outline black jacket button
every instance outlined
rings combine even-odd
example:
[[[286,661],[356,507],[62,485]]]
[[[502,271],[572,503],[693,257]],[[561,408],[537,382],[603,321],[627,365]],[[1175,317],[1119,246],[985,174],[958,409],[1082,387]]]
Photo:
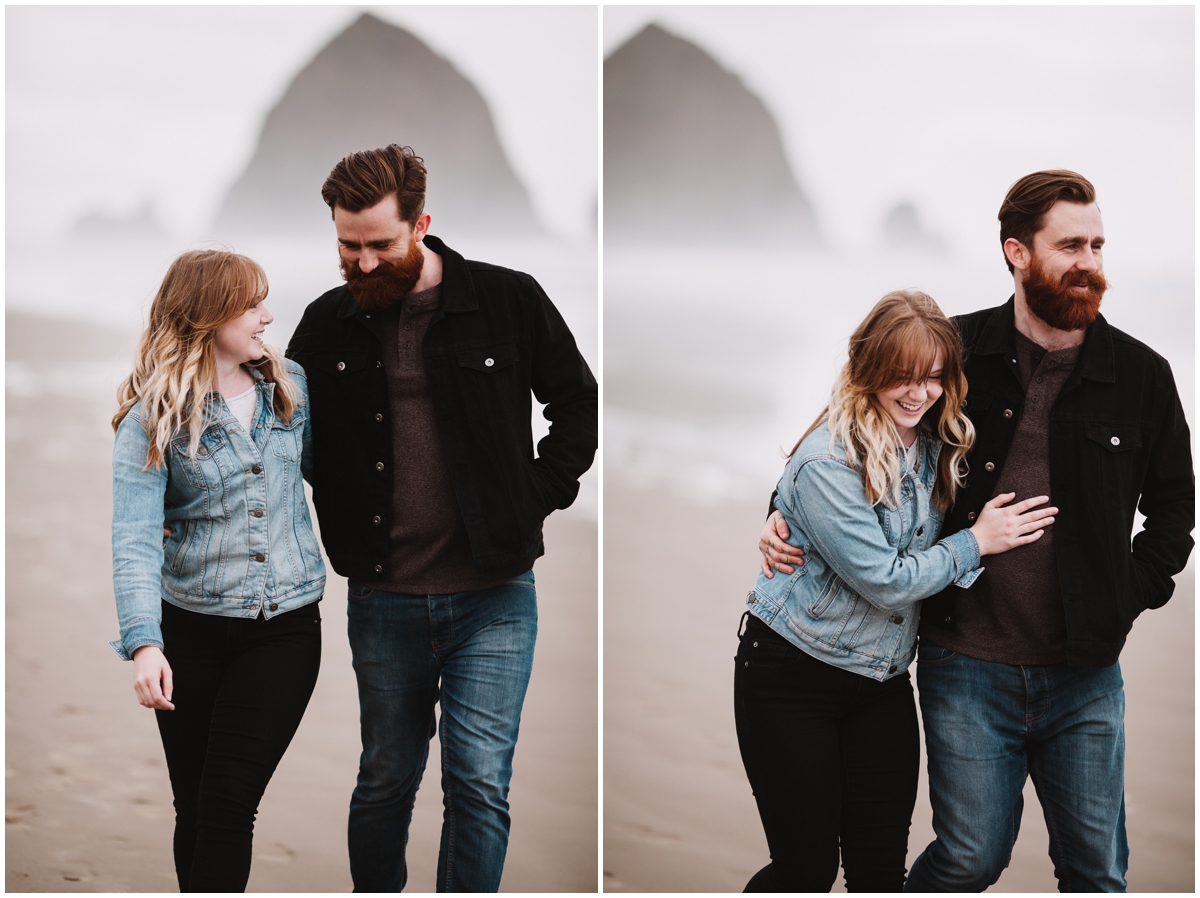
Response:
[[[984,466],[986,472],[991,472],[995,470],[995,465],[991,462],[987,462]]]
[[[379,525],[381,522],[381,516],[375,515],[372,520],[375,525]]]
[[[378,573],[382,573],[383,569],[381,565],[375,565],[374,568],[374,572],[378,574]]]
[[[970,512],[967,516],[968,522],[974,522],[977,517],[977,512]]]
[[[1002,416],[1006,419],[1011,419],[1013,416],[1013,411],[1010,409],[1005,409]]]
[[[377,471],[383,471],[385,466],[383,462],[377,462],[375,466]]]
[[[376,413],[374,417],[376,422],[381,422],[383,421],[383,417],[382,413]]]

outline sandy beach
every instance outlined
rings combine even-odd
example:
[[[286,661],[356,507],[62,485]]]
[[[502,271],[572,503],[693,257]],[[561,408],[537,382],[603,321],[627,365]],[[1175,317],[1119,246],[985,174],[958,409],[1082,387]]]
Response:
[[[131,363],[134,337],[74,323],[8,314],[7,321],[6,884],[7,891],[174,891],[171,793],[154,718],[132,697],[132,666],[121,661],[105,643],[118,635],[112,592],[110,539],[113,390],[105,378]],[[535,565],[540,603],[539,638],[511,784],[512,834],[501,891],[595,891],[597,880],[596,524],[578,511],[554,514],[546,524],[547,555]],[[324,649],[320,679],[306,715],[263,800],[256,828],[250,891],[334,892],[351,890],[345,843],[346,814],[359,753],[357,696],[345,633],[345,582],[331,572],[323,605]],[[408,851],[411,891],[432,891],[442,813],[435,743],[414,815]]]
[[[610,468],[605,473],[604,740],[604,885],[606,892],[738,891],[770,857],[739,755],[733,719],[732,688],[737,626],[758,565],[757,542],[767,502],[697,504],[663,489],[632,481]],[[1129,891],[1193,892],[1194,888],[1194,564],[1188,564],[1169,604],[1138,619],[1121,658],[1127,698],[1127,817],[1130,852]],[[1009,867],[990,892],[1050,892],[1058,890],[1047,851],[1047,831],[1031,784],[1026,787],[1023,823]],[[933,837],[922,758],[922,780],[909,843],[909,864]]]

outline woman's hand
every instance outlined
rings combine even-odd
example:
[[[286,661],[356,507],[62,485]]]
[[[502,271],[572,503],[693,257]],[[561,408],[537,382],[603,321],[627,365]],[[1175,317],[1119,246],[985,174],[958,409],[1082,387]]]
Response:
[[[759,549],[763,556],[761,567],[766,577],[773,579],[774,574],[772,568],[789,575],[795,572],[793,565],[804,565],[803,551],[785,542],[791,533],[781,512],[777,510],[770,515],[760,536]]]
[[[1015,497],[1016,493],[1004,493],[987,502],[970,530],[978,542],[981,556],[999,554],[1018,546],[1028,544],[1040,538],[1044,528],[1052,524],[1059,508],[1053,507],[1035,508],[1049,501],[1049,496],[1038,496],[1004,507]]]
[[[166,710],[175,710],[170,700],[173,693],[172,671],[161,649],[156,646],[147,645],[139,647],[133,654],[134,674],[134,690],[140,704],[145,707]]]

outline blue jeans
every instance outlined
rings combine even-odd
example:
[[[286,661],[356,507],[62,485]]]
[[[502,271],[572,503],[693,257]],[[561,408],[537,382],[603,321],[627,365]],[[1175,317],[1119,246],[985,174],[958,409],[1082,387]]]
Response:
[[[494,588],[446,595],[409,595],[373,590],[351,581],[349,585],[348,632],[358,684],[362,745],[359,775],[350,806],[348,833],[350,865],[355,891],[402,891],[407,879],[405,852],[412,811],[435,729],[434,705],[441,703],[440,742],[444,812],[436,884],[437,891],[497,892],[505,859],[510,826],[507,797],[522,706],[531,672],[538,623],[533,571]]]
[[[1031,775],[1045,816],[1051,856],[1060,891],[1125,891],[1128,860],[1124,800],[1124,692],[1119,665],[1103,668],[1071,667],[1067,665],[1019,666],[977,660],[922,641],[918,651],[917,677],[926,742],[935,839],[913,863],[904,891],[981,891],[995,883],[1009,862],[1021,822],[1025,777]]]

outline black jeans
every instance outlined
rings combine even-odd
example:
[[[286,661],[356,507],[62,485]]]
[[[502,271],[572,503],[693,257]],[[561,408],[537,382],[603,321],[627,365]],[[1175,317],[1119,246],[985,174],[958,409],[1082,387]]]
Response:
[[[735,718],[742,759],[760,812],[772,860],[749,881],[744,891],[829,892],[836,879],[840,853],[848,891],[901,891],[904,881],[908,834],[917,792],[920,738],[909,673],[879,682],[820,661],[794,646],[755,617],[749,615],[736,657]]]
[[[162,628],[165,652],[173,673],[175,711],[155,711],[167,761],[176,812],[174,855],[180,891],[244,892],[250,870],[253,827],[260,799],[278,763],[296,731],[315,686],[320,663],[321,639],[319,606],[316,602],[266,620],[223,617],[184,610],[163,602]]]

